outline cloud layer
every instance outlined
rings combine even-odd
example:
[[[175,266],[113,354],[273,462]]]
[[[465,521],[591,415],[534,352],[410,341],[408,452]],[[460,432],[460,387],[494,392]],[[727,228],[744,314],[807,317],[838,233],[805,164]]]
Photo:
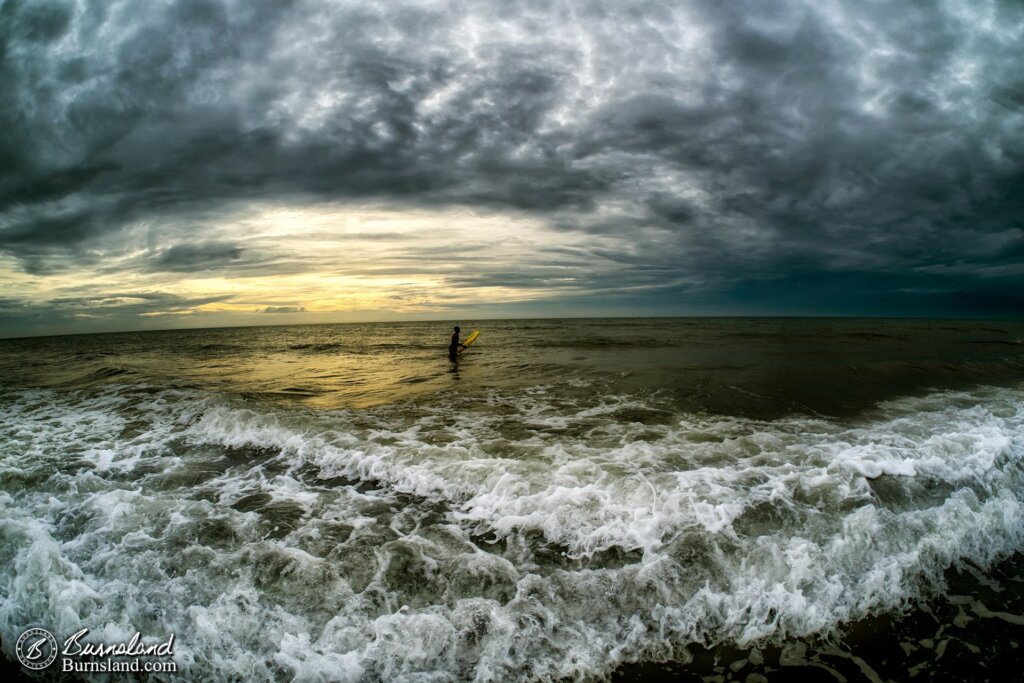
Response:
[[[339,216],[360,206],[417,212],[464,210],[544,227],[543,253],[533,261],[482,260],[459,240],[418,242],[448,227],[424,228],[427,234],[367,232],[357,243],[390,244],[389,278],[439,271],[438,286],[472,284],[499,292],[544,289],[544,296],[610,297],[602,292],[628,292],[667,312],[687,312],[678,301],[703,301],[700,311],[841,312],[965,313],[979,297],[994,314],[1020,314],[1024,220],[1024,7],[1014,2],[609,2],[567,3],[248,1],[117,2],[9,0],[0,4],[0,249],[11,277],[51,278],[107,268],[137,275],[144,287],[171,287],[184,273],[317,272],[335,267],[338,255],[273,248],[264,237],[281,226],[236,219],[273,206],[297,211],[330,205]],[[420,249],[424,246],[463,264],[457,278]],[[350,233],[322,224],[314,233],[340,240]],[[820,299],[801,298],[808,282],[819,282]],[[490,249],[502,249],[502,234],[493,234]],[[24,300],[41,295],[26,284]]]

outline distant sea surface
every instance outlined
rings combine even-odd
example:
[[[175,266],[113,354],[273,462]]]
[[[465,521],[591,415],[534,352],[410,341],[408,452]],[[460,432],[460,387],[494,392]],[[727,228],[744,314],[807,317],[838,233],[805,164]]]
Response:
[[[833,319],[723,319],[719,318],[478,321],[215,329],[0,340],[0,635],[5,658],[15,661],[14,641],[30,625],[49,629],[60,640],[85,627],[96,641],[127,640],[138,630],[149,643],[174,635],[179,678],[214,680],[661,680],[667,675],[709,680],[993,680],[1024,668],[1024,322]],[[451,323],[482,334],[456,367],[446,357]]]

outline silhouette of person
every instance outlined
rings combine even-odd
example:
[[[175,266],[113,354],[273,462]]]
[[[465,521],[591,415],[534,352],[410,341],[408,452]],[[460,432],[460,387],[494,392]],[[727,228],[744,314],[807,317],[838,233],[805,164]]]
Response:
[[[449,347],[448,348],[450,361],[458,363],[458,352],[466,347],[459,342],[460,330],[460,326],[455,326]]]

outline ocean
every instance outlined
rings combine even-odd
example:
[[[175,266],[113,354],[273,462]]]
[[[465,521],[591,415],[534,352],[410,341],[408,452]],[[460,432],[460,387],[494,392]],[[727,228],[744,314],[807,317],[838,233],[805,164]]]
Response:
[[[15,641],[29,626],[46,629],[61,639],[86,627],[95,641],[165,641],[172,632],[178,673],[153,675],[155,680],[342,681],[727,680],[1003,680],[1024,670],[1024,322],[930,320],[689,318],[416,322],[164,331],[0,340],[0,632],[4,657],[16,663]],[[446,353],[452,323],[482,334],[456,367]]]

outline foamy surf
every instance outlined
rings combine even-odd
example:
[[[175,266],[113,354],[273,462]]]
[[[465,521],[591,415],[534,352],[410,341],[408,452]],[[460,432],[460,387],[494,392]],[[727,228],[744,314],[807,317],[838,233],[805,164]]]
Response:
[[[943,571],[966,562],[983,567],[1024,547],[1021,458],[1024,452],[1024,393],[1018,388],[983,388],[899,399],[847,420],[798,417],[764,420],[685,413],[659,394],[555,391],[545,386],[490,391],[485,400],[451,397],[358,410],[316,411],[189,389],[159,389],[136,385],[74,391],[20,390],[3,393],[0,510],[0,624],[6,648],[31,624],[71,633],[87,623],[100,638],[177,634],[179,671],[190,678],[242,677],[255,680],[491,680],[605,676],[623,661],[676,658],[687,643],[778,644],[791,637],[830,633],[852,620],[899,610],[943,586]]]

